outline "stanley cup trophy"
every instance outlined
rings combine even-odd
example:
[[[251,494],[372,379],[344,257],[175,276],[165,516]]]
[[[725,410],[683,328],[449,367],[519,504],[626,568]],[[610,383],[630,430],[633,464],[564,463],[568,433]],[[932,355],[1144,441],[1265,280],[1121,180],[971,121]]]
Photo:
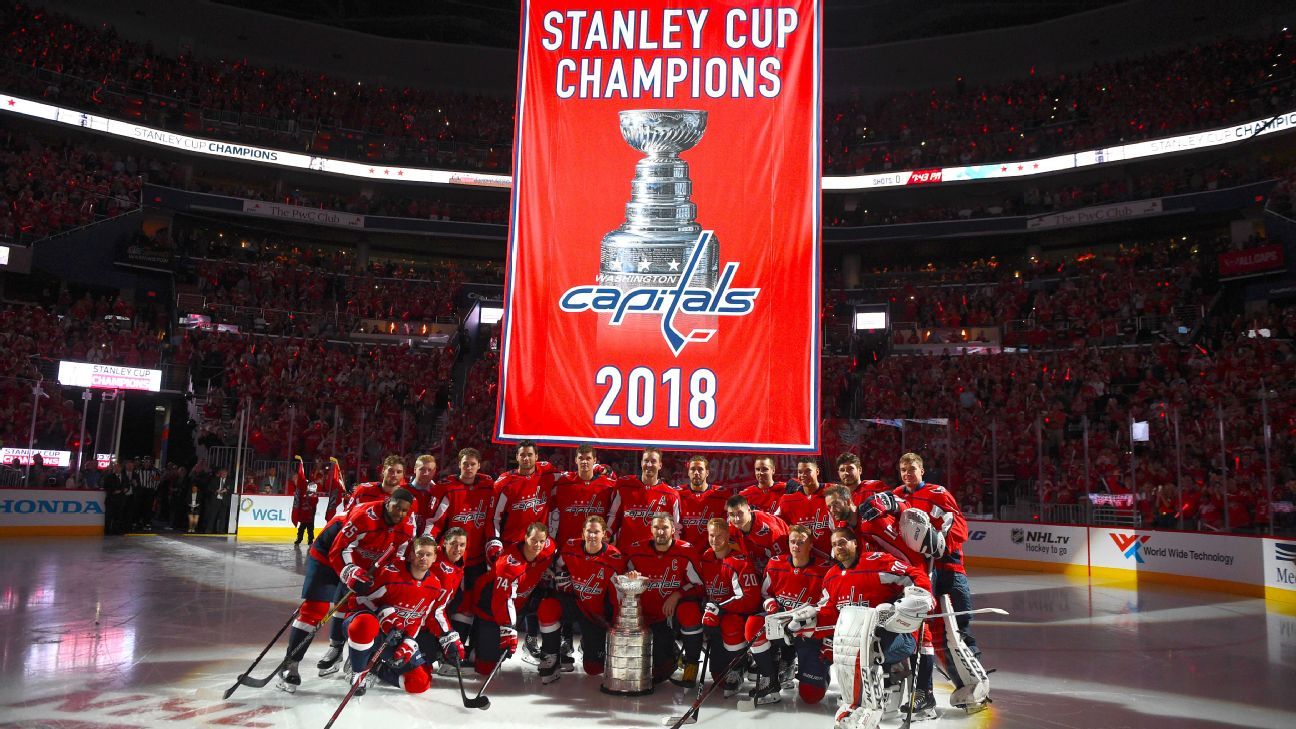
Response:
[[[648,155],[636,163],[631,198],[626,205],[626,220],[620,227],[606,234],[601,241],[600,283],[628,290],[640,286],[677,287],[698,243],[702,228],[695,222],[697,207],[691,200],[692,186],[688,165],[679,155],[696,145],[706,129],[707,111],[643,109],[619,111],[621,135],[629,145]],[[719,272],[717,241],[712,235],[701,253],[690,280],[685,285],[715,289]]]
[[[653,687],[651,674],[652,662],[652,634],[647,628],[640,608],[639,595],[645,591],[648,582],[642,577],[629,577],[625,575],[615,575],[612,581],[620,596],[620,608],[614,624],[607,634],[606,645],[605,672],[601,690],[610,694],[638,696],[652,693]]]

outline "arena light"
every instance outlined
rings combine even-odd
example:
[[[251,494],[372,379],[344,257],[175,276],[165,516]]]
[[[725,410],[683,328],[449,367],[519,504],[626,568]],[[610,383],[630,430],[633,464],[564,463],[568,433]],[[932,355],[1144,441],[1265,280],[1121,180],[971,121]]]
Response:
[[[480,307],[480,323],[493,325],[502,320],[504,311],[502,307],[496,306],[486,306],[484,305]]]
[[[36,118],[191,153],[325,173],[346,177],[396,182],[429,183],[471,187],[511,187],[511,176],[462,171],[387,166],[322,157],[183,135],[0,93],[0,111]],[[1044,158],[977,165],[822,177],[823,191],[846,191],[978,181],[1032,176],[1242,142],[1257,136],[1289,131],[1296,127],[1296,109],[1227,127]]]
[[[10,251],[9,247],[4,245],[0,245],[0,266],[5,266],[9,264]]]
[[[885,311],[855,311],[854,329],[857,331],[868,331],[883,330],[887,328],[887,316]]]

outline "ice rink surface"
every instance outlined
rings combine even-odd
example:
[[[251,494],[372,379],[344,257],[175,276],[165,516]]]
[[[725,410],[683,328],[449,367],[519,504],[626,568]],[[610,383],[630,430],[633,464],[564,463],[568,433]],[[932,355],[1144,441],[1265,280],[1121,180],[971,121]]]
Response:
[[[290,544],[210,538],[142,537],[0,539],[0,729],[47,727],[66,729],[181,726],[322,727],[346,691],[341,678],[317,679],[313,666],[327,641],[317,640],[303,665],[303,685],[296,695],[242,686],[228,703],[219,697],[290,615],[297,603],[307,552]],[[1255,599],[1155,585],[1094,584],[1058,575],[972,568],[976,606],[1007,608],[1011,616],[979,616],[973,627],[991,674],[993,707],[971,717],[948,707],[949,685],[937,678],[939,718],[916,727],[1112,728],[1127,727],[1296,727],[1296,610]],[[454,678],[435,677],[432,690],[418,697],[381,685],[347,706],[338,727],[654,727],[692,702],[694,693],[666,684],[644,698],[611,697],[598,691],[599,679],[572,672],[550,686],[541,686],[533,667],[514,657],[489,688],[490,710],[464,709]],[[837,696],[833,688],[820,706],[799,705],[794,690],[783,692],[783,703],[741,714],[717,693],[704,705],[697,726],[762,729],[830,729]],[[268,670],[284,648],[280,644],[256,672]],[[470,696],[482,681],[466,677]],[[900,720],[889,716],[883,727],[899,727]]]

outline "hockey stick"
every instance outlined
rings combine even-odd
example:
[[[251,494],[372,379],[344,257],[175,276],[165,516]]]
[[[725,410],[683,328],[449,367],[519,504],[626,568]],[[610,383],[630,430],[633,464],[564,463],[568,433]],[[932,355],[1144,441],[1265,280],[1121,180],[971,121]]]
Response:
[[[698,719],[698,711],[701,705],[716,689],[724,683],[724,679],[737,667],[751,656],[750,644],[745,651],[730,662],[721,675],[721,680],[712,682],[705,690],[700,690],[696,699],[686,712],[681,716],[663,717],[662,724],[670,726],[670,729],[678,729],[685,724],[695,723]],[[757,635],[758,639],[764,632],[763,627]],[[705,675],[700,678],[705,686]]]
[[[364,684],[369,674],[374,668],[387,650],[395,644],[397,638],[401,637],[402,633],[397,630],[393,630],[379,647],[375,651],[363,670],[354,677],[347,693],[323,729],[331,729],[345,707],[353,697],[360,686]]]
[[[490,702],[489,698],[481,695],[480,691],[476,697],[469,698],[465,689],[462,673],[461,661],[458,658],[454,661],[455,671],[463,704],[465,708],[472,708],[484,710],[490,708]],[[483,684],[482,691],[486,688]]]
[[[706,684],[707,671],[709,667],[710,651],[708,646],[704,652],[700,670],[697,679],[697,688],[699,699]],[[695,724],[699,717],[699,713],[700,701],[695,704],[691,711],[687,713],[682,717],[669,717],[672,719],[682,719],[682,724]]]
[[[921,622],[911,664],[911,676],[909,684],[909,696],[905,704],[904,717],[902,724],[902,729],[911,729],[914,714],[916,707],[916,694],[921,662],[921,655],[926,633],[926,619]],[[934,595],[935,582],[932,578],[934,571],[935,556],[928,556],[927,574]]]
[[[924,620],[943,618],[949,616],[956,616],[976,614],[988,614],[1009,615],[1010,613],[1004,609],[989,607],[963,611],[957,611],[929,614],[925,616]],[[828,625],[805,629],[794,633],[800,637],[813,637],[817,634],[822,633],[832,633],[835,629],[835,625]]]
[[[256,678],[250,675],[268,652],[300,614],[301,606],[299,606],[245,672],[239,676],[234,684],[224,692],[223,697],[227,701],[240,685],[246,685],[255,688],[262,688],[269,684],[290,662],[301,660],[301,654],[317,632],[335,613],[339,605],[354,593],[349,590],[342,598],[333,604],[317,625],[297,644],[291,647],[281,662],[266,677]],[[389,547],[374,565],[374,571],[382,567],[395,549],[394,545]]]
[[[513,655],[513,651],[508,651],[503,654],[490,673],[476,695],[472,700],[475,701],[481,699],[485,700],[488,707],[489,703],[489,698],[483,696],[486,689],[495,677],[507,660]],[[466,699],[465,706],[468,706]]]

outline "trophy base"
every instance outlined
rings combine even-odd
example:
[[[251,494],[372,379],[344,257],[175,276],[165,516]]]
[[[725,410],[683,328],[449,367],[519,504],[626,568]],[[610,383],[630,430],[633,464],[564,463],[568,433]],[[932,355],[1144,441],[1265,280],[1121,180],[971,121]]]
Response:
[[[645,696],[653,693],[656,686],[650,686],[644,689],[635,690],[625,689],[611,689],[601,684],[600,689],[601,692],[609,695],[626,696]]]

